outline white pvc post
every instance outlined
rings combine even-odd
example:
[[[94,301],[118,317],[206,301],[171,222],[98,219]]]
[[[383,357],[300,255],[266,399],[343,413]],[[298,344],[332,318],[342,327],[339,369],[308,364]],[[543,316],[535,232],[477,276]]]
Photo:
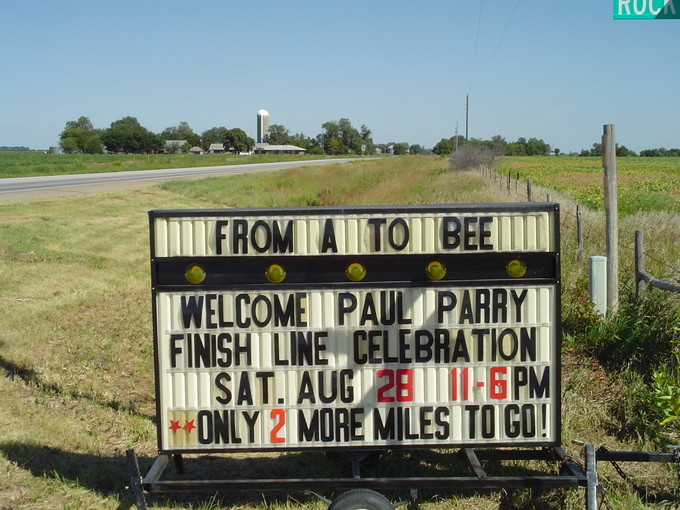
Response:
[[[607,257],[603,256],[591,256],[589,260],[589,290],[590,298],[594,308],[595,313],[602,316],[606,315],[607,309]]]
[[[604,125],[604,133],[602,138],[603,150],[602,165],[604,169],[604,204],[606,215],[606,254],[608,258],[607,299],[608,308],[614,312],[618,307],[619,298],[618,265],[618,211],[617,188],[615,125]]]

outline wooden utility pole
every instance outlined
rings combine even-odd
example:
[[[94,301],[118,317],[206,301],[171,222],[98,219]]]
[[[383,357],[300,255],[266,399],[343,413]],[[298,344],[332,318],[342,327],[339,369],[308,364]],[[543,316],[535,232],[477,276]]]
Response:
[[[602,165],[604,170],[604,205],[606,213],[606,245],[607,267],[607,304],[610,312],[615,312],[619,303],[618,280],[618,211],[616,169],[616,156],[615,125],[604,125],[602,141],[603,153]]]
[[[458,120],[456,123],[455,137],[454,140],[454,152],[457,152],[458,150]]]
[[[469,110],[469,95],[470,94],[466,95],[466,130],[466,144],[468,141],[468,120],[469,114],[468,116]]]

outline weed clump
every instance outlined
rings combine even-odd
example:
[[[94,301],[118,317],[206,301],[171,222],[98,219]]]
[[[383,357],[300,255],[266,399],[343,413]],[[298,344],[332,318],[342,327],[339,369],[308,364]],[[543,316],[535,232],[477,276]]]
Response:
[[[593,316],[585,306],[570,307],[571,312],[565,316],[565,333],[579,350],[598,361],[610,376],[621,381],[624,392],[611,403],[610,412],[615,421],[617,435],[636,440],[657,442],[660,446],[670,439],[680,437],[680,385],[678,377],[680,370],[680,309],[677,297],[670,293],[653,290],[645,294],[639,302],[635,300],[634,291],[630,286],[623,289],[618,310],[609,317],[593,320]]]
[[[451,169],[455,171],[465,171],[476,170],[481,167],[484,168],[492,169],[496,163],[497,155],[494,150],[487,148],[470,145],[466,145],[456,151],[452,152],[449,160]]]

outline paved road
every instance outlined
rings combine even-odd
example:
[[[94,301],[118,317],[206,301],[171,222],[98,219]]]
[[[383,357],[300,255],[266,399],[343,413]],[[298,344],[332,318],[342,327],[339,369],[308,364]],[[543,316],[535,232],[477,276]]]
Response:
[[[89,174],[84,174],[0,179],[0,201],[27,199],[93,193],[146,186],[169,180],[195,178],[218,175],[229,175],[276,170],[286,168],[352,161],[357,159],[338,158],[308,161],[298,161],[252,164],[151,170]]]

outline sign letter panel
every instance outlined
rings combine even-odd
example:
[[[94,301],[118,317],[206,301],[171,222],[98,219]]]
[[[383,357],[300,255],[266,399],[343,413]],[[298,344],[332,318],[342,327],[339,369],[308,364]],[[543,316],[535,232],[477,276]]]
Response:
[[[150,211],[151,261],[159,450],[165,453],[360,448],[552,445],[560,443],[559,209],[553,204],[482,204],[468,205]]]

